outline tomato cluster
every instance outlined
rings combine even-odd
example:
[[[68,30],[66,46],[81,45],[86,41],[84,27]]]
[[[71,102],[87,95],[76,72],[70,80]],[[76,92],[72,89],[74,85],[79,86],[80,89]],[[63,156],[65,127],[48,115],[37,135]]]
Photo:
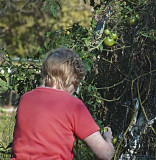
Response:
[[[105,38],[104,37],[104,42],[105,46],[106,46],[110,47],[114,45],[115,41],[118,37],[117,33],[115,32],[111,32],[108,28],[104,30]],[[136,14],[132,16],[127,18],[127,21],[128,25],[133,26],[134,26],[138,23],[140,19],[140,15],[138,14]]]
[[[104,44],[109,47],[113,46],[115,42],[115,41],[118,37],[117,33],[112,32],[108,29],[106,29],[105,28],[104,33],[106,36],[104,39]]]

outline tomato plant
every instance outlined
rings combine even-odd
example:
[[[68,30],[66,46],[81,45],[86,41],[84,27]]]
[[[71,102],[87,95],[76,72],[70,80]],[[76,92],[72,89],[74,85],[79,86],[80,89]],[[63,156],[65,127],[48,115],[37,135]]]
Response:
[[[80,90],[77,92],[76,96],[83,100],[83,101],[90,111],[102,131],[104,130],[102,126],[111,126],[114,137],[111,142],[117,147],[114,160],[120,159],[118,158],[125,153],[130,155],[131,144],[135,141],[128,131],[130,126],[130,120],[133,120],[135,111],[134,97],[140,97],[139,101],[145,109],[143,113],[148,112],[147,117],[150,119],[155,116],[153,110],[155,103],[154,97],[156,88],[154,84],[156,77],[156,55],[155,44],[154,42],[156,37],[155,32],[156,21],[155,20],[155,11],[156,5],[155,0],[150,1],[146,0],[126,1],[117,0],[110,3],[102,3],[99,8],[94,14],[91,27],[88,29],[84,28],[78,24],[74,24],[65,31],[57,32],[53,31],[49,31],[46,35],[43,45],[41,45],[42,49],[34,56],[35,60],[41,60],[47,51],[62,46],[68,47],[74,49],[80,56],[83,61],[86,65],[88,71],[84,80],[80,86]],[[40,79],[38,63],[34,65],[25,64],[24,62],[18,62],[18,66],[14,65],[7,54],[4,58],[9,63],[1,63],[0,74],[1,82],[6,83],[8,75],[5,74],[9,67],[14,70],[9,74],[12,78],[12,86],[6,86],[10,89],[14,89],[20,95],[24,92],[30,90],[40,84],[39,81]],[[141,147],[135,149],[136,152],[145,154],[147,143],[152,142],[148,144],[151,152],[155,153],[155,147],[153,147],[153,137],[147,134],[154,135],[146,128],[138,126],[138,135],[140,138],[137,143]],[[76,148],[76,160],[94,160],[91,150],[86,149],[86,145],[79,141],[78,141]],[[100,36],[98,30],[102,31],[104,25],[106,26],[103,33],[104,37]],[[118,44],[114,45],[117,36],[118,38]],[[141,128],[146,131],[142,136]],[[104,20],[103,24],[97,23]],[[1,89],[4,85],[0,83]],[[141,106],[139,111],[142,114]],[[141,23],[137,25],[141,18]],[[128,141],[130,143],[125,147]],[[104,48],[103,44],[108,47]],[[8,53],[5,50],[4,53]],[[115,32],[117,35],[114,36]]]

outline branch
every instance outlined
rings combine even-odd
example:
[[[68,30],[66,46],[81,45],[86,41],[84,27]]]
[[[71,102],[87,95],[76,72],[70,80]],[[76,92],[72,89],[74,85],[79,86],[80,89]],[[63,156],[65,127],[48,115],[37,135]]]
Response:
[[[130,123],[128,127],[124,133],[121,139],[120,140],[119,144],[118,145],[114,156],[114,160],[116,160],[119,152],[119,149],[124,139],[127,134],[127,133],[132,125],[133,125],[134,120],[139,109],[139,108],[138,106],[137,110],[135,110]]]
[[[127,80],[128,74],[123,80],[117,83],[110,86],[98,88],[96,89],[109,89],[117,86],[121,84],[126,80]]]
[[[149,120],[145,111],[144,107],[143,107],[140,95],[139,86],[139,77],[137,80],[137,85],[138,97],[141,108],[147,122],[149,123]],[[156,133],[156,132],[152,126],[151,124],[150,126],[151,128],[154,133],[155,135]]]
[[[111,102],[117,101],[121,99],[121,96],[122,98],[126,91],[126,88],[121,95],[119,97],[111,99],[108,99],[96,96],[95,94],[94,97],[98,98],[104,101]]]
[[[19,9],[20,13],[21,13],[24,7],[28,4],[29,4],[30,0],[27,0],[25,4]]]
[[[148,98],[151,86],[152,77],[150,76],[149,84],[148,89],[148,91],[145,98],[142,103],[143,105],[147,99]],[[151,73],[151,66],[152,68],[151,62],[148,56],[147,56],[150,66],[150,71]],[[150,75],[151,75],[152,74],[150,74]]]
[[[7,1],[4,7],[0,12],[0,16],[2,16],[2,15],[5,11],[9,5],[9,4],[11,0],[7,0]]]

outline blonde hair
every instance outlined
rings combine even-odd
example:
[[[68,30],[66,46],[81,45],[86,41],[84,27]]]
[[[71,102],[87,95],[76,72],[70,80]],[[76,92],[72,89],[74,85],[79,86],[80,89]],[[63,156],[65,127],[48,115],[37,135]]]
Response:
[[[43,62],[42,67],[42,77],[44,86],[49,87],[53,87],[54,85],[58,88],[56,89],[61,89],[67,91],[68,91],[69,86],[72,84],[76,87],[81,81],[85,75],[86,74],[86,70],[84,66],[84,65],[80,59],[78,54],[75,53],[71,50],[67,48],[60,48],[53,51],[48,52]]]

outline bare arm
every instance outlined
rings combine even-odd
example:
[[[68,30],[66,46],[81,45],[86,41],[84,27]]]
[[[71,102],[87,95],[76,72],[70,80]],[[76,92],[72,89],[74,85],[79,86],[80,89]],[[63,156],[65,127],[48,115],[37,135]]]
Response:
[[[97,157],[102,160],[111,160],[113,158],[114,152],[114,148],[111,142],[112,138],[112,133],[110,128],[108,128],[108,131],[105,135],[104,133],[105,140],[102,136],[99,131],[96,132],[89,136],[84,139],[84,140],[87,144],[92,150]]]

